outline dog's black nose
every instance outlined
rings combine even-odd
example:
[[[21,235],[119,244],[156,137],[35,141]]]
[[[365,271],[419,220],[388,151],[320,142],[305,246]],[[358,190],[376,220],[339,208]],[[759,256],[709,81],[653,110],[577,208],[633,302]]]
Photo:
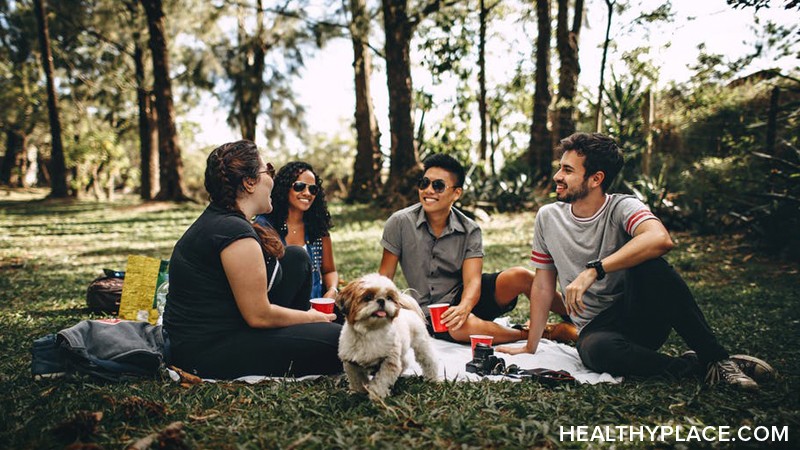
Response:
[[[380,298],[376,300],[378,304],[382,307],[386,306],[385,305],[385,300],[386,299]]]

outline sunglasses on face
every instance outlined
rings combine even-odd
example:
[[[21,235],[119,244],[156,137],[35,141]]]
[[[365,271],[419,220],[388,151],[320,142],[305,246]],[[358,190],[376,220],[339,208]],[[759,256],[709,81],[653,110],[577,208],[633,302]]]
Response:
[[[272,178],[274,178],[276,173],[274,167],[271,163],[267,162],[265,166],[265,169],[258,172],[259,174],[264,173],[265,173]]]
[[[299,193],[304,191],[307,187],[309,192],[313,196],[317,195],[319,191],[319,187],[314,184],[308,184],[304,182],[297,181],[293,183],[292,188],[294,191]]]
[[[417,185],[420,190],[428,189],[428,186],[432,186],[435,193],[442,193],[448,188],[456,188],[456,186],[447,186],[445,180],[441,179],[431,180],[427,177],[423,177],[418,181]]]

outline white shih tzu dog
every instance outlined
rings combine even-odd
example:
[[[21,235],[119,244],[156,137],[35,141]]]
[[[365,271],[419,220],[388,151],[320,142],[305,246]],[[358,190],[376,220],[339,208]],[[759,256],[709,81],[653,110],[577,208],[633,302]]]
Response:
[[[367,393],[374,398],[381,399],[389,395],[391,388],[407,366],[406,355],[411,347],[426,379],[435,380],[438,373],[438,365],[434,357],[423,314],[417,302],[410,296],[399,291],[391,280],[378,274],[368,274],[350,283],[338,294],[336,301],[347,320],[340,335],[338,354],[343,363],[351,390],[361,393]]]

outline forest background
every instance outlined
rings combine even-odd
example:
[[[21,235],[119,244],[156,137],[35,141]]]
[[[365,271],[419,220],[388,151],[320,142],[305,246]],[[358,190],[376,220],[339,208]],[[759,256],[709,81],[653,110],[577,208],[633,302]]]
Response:
[[[750,12],[753,20],[740,33],[739,54],[729,55],[708,51],[702,35],[695,36],[698,57],[676,82],[669,40],[698,18],[686,15],[686,2],[549,0],[526,2],[511,0],[349,1],[267,0],[170,1],[33,0],[0,2],[0,112],[0,128],[5,135],[0,185],[50,187],[50,197],[113,198],[115,193],[136,193],[143,199],[204,201],[201,180],[206,153],[224,140],[242,137],[258,141],[275,165],[297,158],[315,163],[330,192],[352,202],[375,202],[391,208],[408,203],[422,158],[433,151],[454,154],[470,169],[462,207],[475,213],[535,208],[550,199],[548,180],[557,158],[553,150],[559,139],[577,130],[607,132],[620,140],[628,160],[617,190],[634,193],[650,205],[671,229],[701,232],[744,231],[768,251],[797,256],[798,196],[798,66],[800,6],[797,1],[729,0],[717,7]],[[353,90],[354,105],[336,105],[352,110],[352,120],[335,133],[319,132],[308,122],[297,83],[302,76],[332,92]],[[337,62],[352,71],[352,85],[326,85],[325,73],[305,74],[305,63],[331,48],[343,55],[339,42],[348,42],[353,52]],[[599,46],[582,47],[581,34],[594,29],[606,30]],[[388,112],[375,108],[373,98],[386,99]],[[582,60],[598,68],[580,76]],[[305,102],[329,106],[324,95]],[[230,129],[212,121],[224,114]],[[705,30],[709,35],[722,32],[719,25]]]

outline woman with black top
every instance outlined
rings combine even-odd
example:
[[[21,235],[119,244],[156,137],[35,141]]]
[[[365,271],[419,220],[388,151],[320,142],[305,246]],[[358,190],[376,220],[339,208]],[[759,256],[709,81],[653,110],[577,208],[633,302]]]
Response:
[[[204,185],[212,202],[177,242],[170,261],[170,291],[164,315],[164,327],[170,339],[171,351],[170,363],[202,377],[233,378],[247,375],[290,376],[339,373],[342,368],[337,353],[340,325],[331,322],[336,316],[310,309],[311,267],[309,256],[302,247],[284,247],[276,231],[250,222],[249,218],[272,211],[270,195],[273,185],[274,168],[263,162],[254,143],[244,140],[221,145],[208,156]]]

